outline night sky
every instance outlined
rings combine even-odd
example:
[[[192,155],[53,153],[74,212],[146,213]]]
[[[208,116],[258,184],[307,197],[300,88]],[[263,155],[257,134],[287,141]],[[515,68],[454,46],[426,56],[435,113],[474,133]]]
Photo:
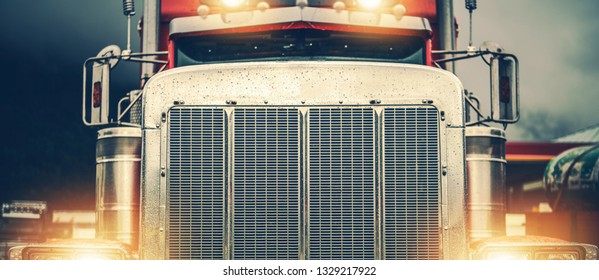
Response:
[[[2,37],[0,45],[1,61],[5,69],[0,76],[2,102],[1,111],[5,117],[0,147],[0,202],[15,199],[46,200],[53,209],[94,209],[94,202],[96,129],[85,127],[81,120],[82,64],[86,58],[94,56],[107,45],[116,44],[123,48],[126,44],[126,18],[122,15],[121,0],[87,0],[9,1],[1,0],[0,5],[0,25]],[[508,129],[509,140],[516,141],[547,140],[599,122],[599,116],[596,109],[599,104],[599,35],[599,18],[595,15],[599,8],[599,1],[521,0],[482,1],[475,12],[474,41],[476,45],[487,40],[497,41],[506,49],[518,55],[521,63],[522,122]],[[457,64],[457,72],[466,87],[484,97],[488,95],[488,76],[479,74],[487,71],[480,60]],[[111,95],[121,95],[138,85],[138,64],[120,63],[112,74]],[[464,49],[467,43],[467,14],[462,0],[454,0],[456,16],[460,22],[460,38],[457,48]],[[136,23],[142,11],[142,0],[135,3],[138,13],[132,21]],[[133,50],[139,50],[138,38],[134,32]]]
[[[0,149],[0,201],[7,201],[15,199],[48,201],[48,205],[55,209],[95,209],[95,147],[96,129],[84,126],[81,120],[82,65],[86,58],[94,56],[107,45],[116,44],[124,48],[126,44],[126,17],[122,15],[120,0],[54,0],[50,1],[0,1],[2,40],[0,51],[5,71],[0,75],[2,98],[1,111],[5,117]],[[137,86],[138,65],[122,63],[115,68],[111,87],[112,93],[120,95]],[[141,1],[137,1],[137,12],[133,25],[137,23],[141,9]],[[134,33],[134,50],[139,50],[138,35]]]

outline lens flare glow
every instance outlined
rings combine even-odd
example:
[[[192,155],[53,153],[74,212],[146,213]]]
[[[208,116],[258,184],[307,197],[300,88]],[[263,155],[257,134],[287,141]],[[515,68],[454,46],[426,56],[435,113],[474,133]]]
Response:
[[[364,8],[367,9],[373,9],[377,8],[381,5],[382,1],[383,0],[357,0],[358,4]]]
[[[73,259],[82,260],[108,260],[113,259],[109,256],[108,256],[100,254],[79,254]]]
[[[245,3],[247,1],[245,0],[222,0],[222,2],[224,6],[232,8],[239,7]]]
[[[497,251],[495,252],[490,252],[487,256],[486,260],[529,260],[532,258],[531,257],[529,252],[521,251]]]

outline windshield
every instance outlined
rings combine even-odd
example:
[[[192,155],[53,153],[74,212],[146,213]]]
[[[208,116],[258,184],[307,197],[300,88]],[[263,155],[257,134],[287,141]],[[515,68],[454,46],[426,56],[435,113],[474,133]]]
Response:
[[[299,60],[312,59],[388,61],[415,64],[425,64],[424,42],[423,38],[408,36],[355,33],[306,29],[274,31],[251,33],[211,35],[179,38],[176,42],[175,62],[176,67],[189,65],[229,61],[260,60]]]

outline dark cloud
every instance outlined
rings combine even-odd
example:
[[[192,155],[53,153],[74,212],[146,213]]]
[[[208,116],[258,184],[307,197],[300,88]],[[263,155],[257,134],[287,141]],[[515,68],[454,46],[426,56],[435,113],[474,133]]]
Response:
[[[522,128],[522,140],[533,141],[549,141],[558,137],[566,135],[576,131],[578,126],[579,126],[575,118],[564,118],[563,116],[554,114],[545,110],[539,110],[531,109],[523,112],[521,120],[518,125],[521,130]]]
[[[599,8],[599,1],[593,0],[572,1],[550,0],[503,0],[501,1],[479,1],[474,17],[474,41],[477,45],[486,40],[496,41],[509,51],[515,53],[520,61],[520,80],[522,117],[520,122],[508,129],[508,139],[513,141],[524,140],[544,140],[545,136],[555,133],[530,133],[530,128],[536,124],[551,131],[552,129],[540,122],[550,119],[555,122],[568,124],[573,131],[599,122],[599,115],[596,114],[599,97],[599,81],[596,77],[599,69],[599,54],[596,50],[599,44],[599,18],[595,15]],[[485,105],[488,100],[488,80],[479,76],[488,69],[478,61],[458,64],[458,75],[463,81],[465,86],[479,95]],[[463,0],[456,0],[454,2],[457,19],[462,20],[459,47],[464,48],[468,41],[467,34],[467,16]],[[538,115],[543,115],[548,118],[539,118]]]
[[[597,17],[597,11],[599,11],[599,1],[577,1],[574,3],[570,3],[564,12],[567,14],[563,16],[569,20],[574,20],[578,19],[577,24],[571,31],[574,35],[574,41],[570,50],[564,50],[568,54],[563,62],[564,64],[569,66],[582,72],[586,72],[590,74],[597,74],[599,71],[599,41],[599,17]]]

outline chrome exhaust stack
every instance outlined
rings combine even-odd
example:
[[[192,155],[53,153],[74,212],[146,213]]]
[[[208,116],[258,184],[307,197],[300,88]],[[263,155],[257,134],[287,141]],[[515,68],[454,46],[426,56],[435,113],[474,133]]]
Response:
[[[506,208],[505,203],[506,176],[505,143],[506,141],[505,132],[501,129],[490,127],[466,127],[466,152],[467,170],[468,202],[468,225],[470,242],[492,237],[505,236],[506,232],[505,219]]]
[[[129,127],[115,127],[99,130],[96,149],[96,238],[119,241],[137,248],[139,236],[140,174],[141,152],[141,129]]]

